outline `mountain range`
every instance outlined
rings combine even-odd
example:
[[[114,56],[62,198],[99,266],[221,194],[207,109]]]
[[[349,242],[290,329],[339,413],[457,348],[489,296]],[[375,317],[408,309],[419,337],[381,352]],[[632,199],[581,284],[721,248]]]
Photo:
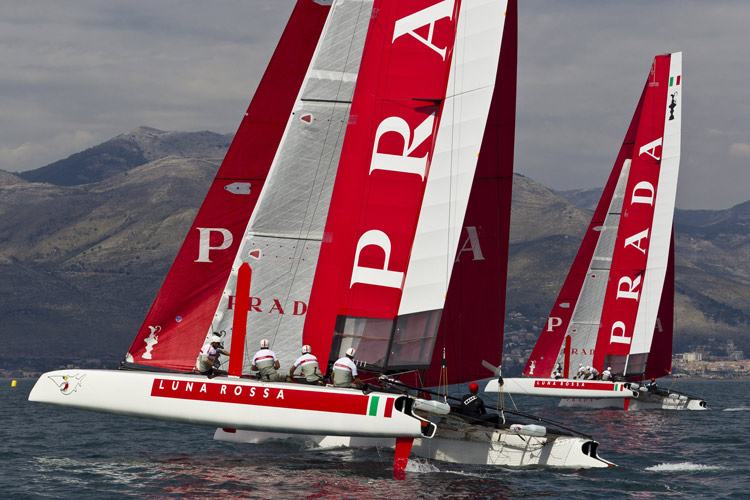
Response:
[[[166,132],[142,126],[96,146],[46,166],[18,174],[0,171],[0,330],[4,341],[0,348],[0,366],[52,369],[66,361],[115,363],[124,356],[176,254],[233,137],[211,132]],[[686,351],[702,345],[732,340],[738,348],[750,353],[750,344],[744,335],[750,318],[750,201],[725,210],[677,210],[676,215],[676,351]],[[601,190],[553,191],[518,173],[514,178],[506,328],[506,341],[536,338],[571,264]]]

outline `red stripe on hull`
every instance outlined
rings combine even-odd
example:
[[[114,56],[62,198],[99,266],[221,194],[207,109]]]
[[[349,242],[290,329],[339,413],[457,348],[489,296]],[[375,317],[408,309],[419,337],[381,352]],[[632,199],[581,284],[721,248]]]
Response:
[[[318,391],[310,391],[287,388],[242,385],[207,382],[190,382],[157,378],[153,381],[151,396],[188,400],[217,402],[292,409],[361,415],[367,415],[370,396],[363,395],[342,393],[338,394]]]
[[[575,381],[565,381],[559,380],[551,381],[542,380],[534,382],[534,387],[551,388],[582,390],[615,391],[614,385],[604,385],[600,383],[589,382],[581,381],[583,382]]]

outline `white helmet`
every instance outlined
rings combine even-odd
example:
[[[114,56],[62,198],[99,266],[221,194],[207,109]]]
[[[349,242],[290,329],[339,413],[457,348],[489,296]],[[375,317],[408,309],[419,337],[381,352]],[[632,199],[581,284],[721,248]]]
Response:
[[[609,371],[611,371],[612,368],[608,366],[607,369]]]
[[[210,343],[221,343],[222,341],[221,337],[217,335],[213,335],[210,341]]]
[[[311,346],[309,345],[303,345],[301,350],[302,354],[307,354],[311,353]]]
[[[354,348],[350,348],[346,350],[346,356],[353,358],[356,352]]]
[[[262,339],[260,342],[260,347],[261,349],[265,349],[269,348],[269,341],[266,339]]]

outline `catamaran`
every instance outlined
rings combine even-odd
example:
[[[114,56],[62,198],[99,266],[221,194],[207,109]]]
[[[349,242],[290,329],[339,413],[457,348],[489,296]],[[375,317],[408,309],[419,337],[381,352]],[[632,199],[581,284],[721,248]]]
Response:
[[[224,434],[285,433],[341,438],[346,445],[358,439],[385,439],[395,450],[394,470],[403,471],[410,452],[441,460],[517,466],[606,467],[612,464],[598,457],[596,441],[558,427],[524,423],[490,428],[469,423],[421,389],[483,379],[490,375],[483,366],[500,365],[505,295],[515,119],[517,23],[516,0],[298,0],[284,33],[236,135],[164,283],[118,371],[68,370],[43,374],[28,399],[72,407],[219,427]],[[252,377],[252,355],[261,339],[268,339],[284,370],[291,366],[303,344],[310,346],[323,370],[353,347],[361,371],[390,377],[364,390],[264,381]],[[218,331],[232,354],[220,366],[228,374],[210,379],[193,372],[199,350]]]
[[[560,406],[614,407],[634,410],[648,408],[706,410],[705,400],[678,391],[658,387],[652,380],[671,373],[674,296],[674,250],[673,217],[679,166],[682,105],[682,53],[659,55],[654,60],[636,110],[598,205],[564,284],[523,372],[524,378],[504,379],[503,391],[510,393],[564,398]],[[609,374],[610,381],[592,380],[594,373],[605,373]],[[498,390],[498,384],[493,381],[487,390]]]

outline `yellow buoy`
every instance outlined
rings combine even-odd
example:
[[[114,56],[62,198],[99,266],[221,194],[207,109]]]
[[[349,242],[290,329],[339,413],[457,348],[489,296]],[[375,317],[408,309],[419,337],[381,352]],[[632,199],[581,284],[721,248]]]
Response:
[[[15,387],[17,386],[17,382],[16,380],[12,380],[11,385],[11,387]]]

